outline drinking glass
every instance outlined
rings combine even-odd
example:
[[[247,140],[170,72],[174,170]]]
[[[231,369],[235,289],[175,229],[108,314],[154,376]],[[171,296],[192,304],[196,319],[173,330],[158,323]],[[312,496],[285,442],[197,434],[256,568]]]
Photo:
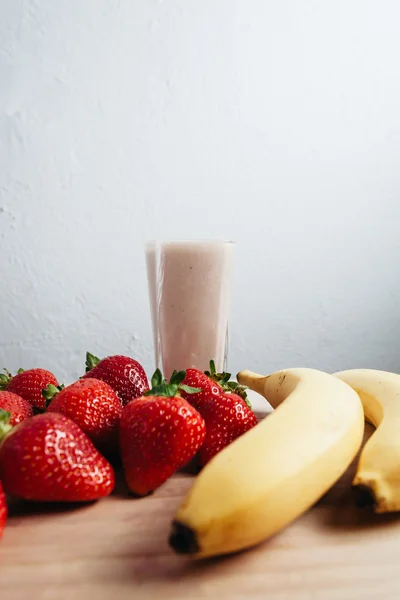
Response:
[[[218,373],[226,368],[228,341],[228,322],[233,274],[235,243],[228,241],[151,241],[146,244],[146,259],[155,353],[156,366],[161,369],[165,377],[169,378],[174,370],[196,368],[203,371],[209,368],[209,360],[214,359]]]

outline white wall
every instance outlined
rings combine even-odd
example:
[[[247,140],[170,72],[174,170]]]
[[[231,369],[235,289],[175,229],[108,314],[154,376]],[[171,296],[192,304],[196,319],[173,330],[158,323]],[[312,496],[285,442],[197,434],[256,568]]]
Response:
[[[0,367],[46,366],[68,381],[82,372],[86,348],[101,355],[118,352],[129,353],[153,367],[150,323],[142,244],[147,237],[220,237],[238,240],[237,263],[231,333],[231,367],[266,371],[286,366],[309,365],[329,370],[357,366],[400,370],[400,75],[400,4],[395,0],[267,0],[1,0],[0,5]]]

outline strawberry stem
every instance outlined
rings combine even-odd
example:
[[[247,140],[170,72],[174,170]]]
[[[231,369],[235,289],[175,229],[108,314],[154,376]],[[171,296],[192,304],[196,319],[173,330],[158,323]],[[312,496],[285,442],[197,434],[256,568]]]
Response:
[[[86,354],[86,373],[90,371],[92,369],[99,363],[101,359],[94,355],[88,352]]]
[[[215,362],[214,360],[210,360],[210,369],[209,376],[212,377],[216,375],[216,371]],[[208,374],[208,372],[205,373]]]
[[[6,435],[11,431],[12,427],[9,423],[11,415],[10,412],[0,409],[0,443]]]

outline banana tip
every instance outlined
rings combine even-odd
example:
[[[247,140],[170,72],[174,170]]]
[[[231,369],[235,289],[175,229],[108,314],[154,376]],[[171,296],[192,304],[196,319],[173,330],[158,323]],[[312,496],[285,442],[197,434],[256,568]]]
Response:
[[[196,554],[199,550],[199,546],[197,541],[195,532],[189,527],[177,521],[173,521],[171,533],[169,539],[169,545],[179,554]]]
[[[376,507],[376,500],[375,495],[371,488],[365,485],[361,484],[357,484],[352,486],[355,493],[356,504],[359,508],[370,507]]]
[[[246,370],[241,370],[241,371],[237,373],[236,377],[238,382],[241,383],[245,381],[246,381],[250,380],[248,379],[255,375],[254,373],[250,371],[245,369]]]

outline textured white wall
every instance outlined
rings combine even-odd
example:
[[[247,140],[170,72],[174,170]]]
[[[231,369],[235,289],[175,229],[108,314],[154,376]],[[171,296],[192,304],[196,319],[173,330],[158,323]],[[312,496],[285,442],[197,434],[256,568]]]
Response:
[[[46,366],[68,381],[82,372],[86,348],[102,355],[116,352],[129,353],[153,367],[150,322],[142,245],[147,237],[220,237],[238,240],[237,263],[231,333],[231,368],[271,369],[305,364],[331,370],[359,365],[400,370],[400,76],[400,4],[395,0],[276,1],[254,0],[0,0],[0,367]]]

